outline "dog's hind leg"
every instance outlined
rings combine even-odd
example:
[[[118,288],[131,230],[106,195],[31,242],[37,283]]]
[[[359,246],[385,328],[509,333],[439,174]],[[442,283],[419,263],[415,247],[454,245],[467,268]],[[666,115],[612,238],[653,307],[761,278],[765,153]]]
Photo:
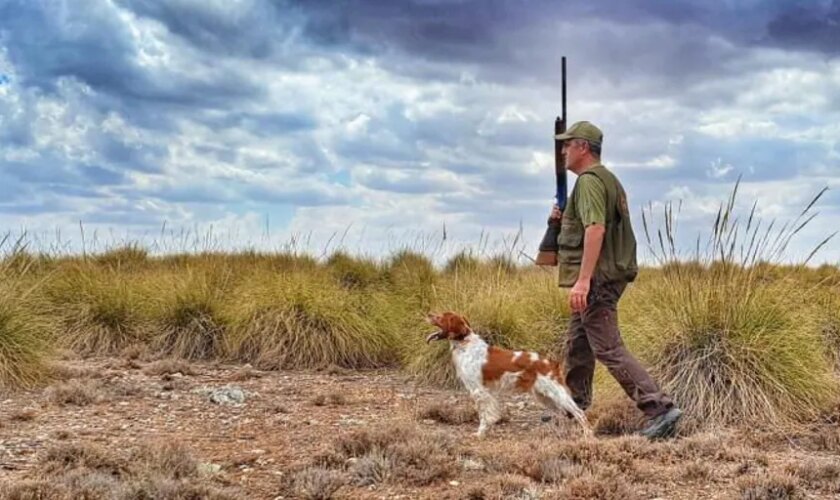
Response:
[[[564,411],[569,413],[582,426],[585,437],[590,437],[594,434],[583,410],[579,408],[566,388],[556,382],[548,377],[540,375],[535,383],[533,389],[538,400],[551,409],[555,411]]]
[[[470,394],[476,405],[479,416],[480,423],[479,428],[476,434],[479,437],[483,437],[487,430],[502,418],[501,408],[497,400],[490,392],[485,389],[473,389]]]

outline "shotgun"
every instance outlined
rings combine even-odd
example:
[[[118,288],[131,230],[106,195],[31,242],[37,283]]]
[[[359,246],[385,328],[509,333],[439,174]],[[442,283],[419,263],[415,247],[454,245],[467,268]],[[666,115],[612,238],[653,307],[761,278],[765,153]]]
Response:
[[[561,224],[561,219],[549,217],[546,230],[539,246],[539,250],[536,260],[536,265],[547,266],[557,266],[557,254],[559,250],[558,241]],[[563,141],[554,139],[556,189],[555,196],[556,204],[561,212],[565,210],[567,199],[567,187],[565,163],[562,150]],[[564,55],[561,59],[561,116],[556,117],[554,125],[554,136],[565,133],[567,124],[566,107],[566,59]]]

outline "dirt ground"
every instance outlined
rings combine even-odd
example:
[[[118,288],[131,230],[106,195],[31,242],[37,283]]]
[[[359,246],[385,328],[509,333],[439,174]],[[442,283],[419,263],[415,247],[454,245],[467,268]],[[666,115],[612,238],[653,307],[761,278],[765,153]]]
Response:
[[[72,443],[122,451],[146,443],[183,443],[205,471],[199,479],[242,497],[258,499],[295,498],[622,498],[664,499],[729,498],[840,498],[840,436],[836,423],[827,422],[788,436],[769,429],[724,430],[679,437],[665,442],[651,443],[631,435],[616,435],[616,415],[594,407],[591,417],[600,433],[593,441],[585,441],[571,420],[548,425],[539,421],[543,410],[526,396],[505,398],[508,418],[480,442],[472,435],[477,425],[466,395],[461,391],[420,387],[395,370],[356,372],[340,370],[263,372],[246,367],[208,363],[183,363],[110,358],[62,361],[58,371],[61,378],[42,390],[0,394],[0,484],[12,485],[43,476],[42,459],[51,447]],[[240,387],[246,396],[243,405],[215,404],[203,390],[230,386]]]

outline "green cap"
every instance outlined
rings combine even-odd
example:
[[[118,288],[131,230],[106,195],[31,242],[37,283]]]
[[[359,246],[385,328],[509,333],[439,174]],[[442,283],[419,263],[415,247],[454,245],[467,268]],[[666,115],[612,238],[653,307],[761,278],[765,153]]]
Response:
[[[555,135],[555,139],[559,140],[578,139],[584,139],[594,143],[601,144],[603,139],[603,133],[598,127],[587,121],[580,121],[575,123],[565,132],[561,134]]]

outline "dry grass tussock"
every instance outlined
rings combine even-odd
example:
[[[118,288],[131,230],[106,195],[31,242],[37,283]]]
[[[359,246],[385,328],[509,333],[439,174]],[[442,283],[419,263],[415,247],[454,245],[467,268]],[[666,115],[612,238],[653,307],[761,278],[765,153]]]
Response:
[[[45,284],[45,295],[61,314],[62,334],[58,338],[62,345],[84,355],[113,355],[132,344],[148,344],[151,336],[152,326],[149,317],[148,293],[138,275],[111,269],[103,269],[88,263],[73,264],[55,276]]]
[[[197,360],[216,359],[224,356],[225,321],[221,314],[222,304],[228,299],[233,283],[230,269],[226,266],[219,269],[190,268],[170,270],[148,277],[149,287],[155,290],[153,297],[153,320],[156,325],[157,334],[152,341],[152,349],[165,355]]]
[[[426,486],[453,478],[459,469],[459,456],[454,440],[450,435],[440,432],[431,432],[406,423],[400,423],[374,429],[357,431],[337,439],[329,451],[316,458],[312,466],[321,471],[321,475],[328,473],[333,477],[342,477],[342,484],[368,485],[382,483],[411,485],[418,487]]]
[[[310,400],[310,404],[317,406],[342,406],[348,403],[344,394],[339,391],[329,391],[331,392],[322,393],[315,396]]]
[[[53,350],[52,341],[55,331],[54,311],[49,310],[47,303],[37,294],[42,278],[28,279],[29,265],[23,265],[15,261],[14,254],[11,259],[0,260],[0,389],[31,388],[43,382],[48,374],[47,362]],[[0,240],[0,250],[4,246]]]
[[[202,476],[198,461],[185,446],[177,443],[160,443],[118,452],[91,444],[68,442],[52,446],[42,453],[36,469],[28,480],[10,482],[0,485],[0,498],[12,500],[37,499],[51,500],[94,499],[138,500],[151,498],[232,500],[244,497],[237,491],[223,487],[212,478]]]
[[[325,271],[267,276],[252,276],[247,286],[237,289],[232,300],[226,305],[224,313],[229,319],[228,347],[232,357],[261,369],[302,368],[326,367],[332,365],[348,368],[368,368],[395,363],[395,339],[406,316],[397,299],[382,292],[348,290],[337,284]]]
[[[426,419],[450,425],[459,425],[469,423],[478,423],[478,413],[473,404],[432,403],[426,406],[420,410],[417,416],[418,419]]]
[[[777,474],[761,473],[763,474],[752,476],[746,476],[738,481],[738,487],[741,500],[795,500],[804,499],[805,497],[795,478],[786,474]]]
[[[105,392],[101,385],[98,381],[89,379],[73,379],[63,382],[58,382],[48,388],[46,392],[48,400],[57,405],[67,405],[84,406],[104,400],[106,396]]]

